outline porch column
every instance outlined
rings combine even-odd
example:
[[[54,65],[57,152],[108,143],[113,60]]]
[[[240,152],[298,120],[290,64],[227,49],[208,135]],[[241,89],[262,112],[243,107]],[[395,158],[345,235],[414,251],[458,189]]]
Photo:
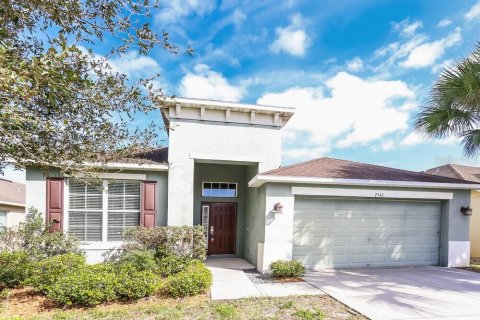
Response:
[[[172,226],[193,225],[194,179],[194,159],[183,159],[180,161],[173,161],[169,169],[168,182],[168,210],[167,225]]]
[[[291,192],[291,186],[287,185],[267,185],[266,190],[265,215],[265,235],[264,242],[258,244],[257,270],[262,273],[267,270],[271,262],[278,260],[291,260],[293,248],[293,228],[294,206],[294,196]],[[281,213],[274,213],[274,204],[280,203],[283,207]]]

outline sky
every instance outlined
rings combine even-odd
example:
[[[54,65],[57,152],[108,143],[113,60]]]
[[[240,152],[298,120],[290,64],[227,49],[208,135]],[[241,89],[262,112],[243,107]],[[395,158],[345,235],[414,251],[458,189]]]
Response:
[[[296,113],[283,130],[282,164],[289,164],[324,156],[351,160],[418,171],[447,163],[456,163],[480,166],[480,158],[464,158],[460,141],[454,137],[438,140],[426,140],[412,130],[413,119],[427,101],[430,88],[441,71],[460,59],[469,55],[480,38],[480,1],[476,0],[414,0],[318,0],[314,1],[232,0],[163,0],[149,22],[154,30],[169,32],[171,41],[185,48],[189,43],[196,53],[191,57],[185,54],[172,55],[159,48],[152,50],[147,57],[131,51],[111,61],[114,68],[126,74],[133,80],[159,73],[157,83],[168,95],[280,106],[296,107]],[[91,46],[95,53],[102,54],[110,50],[112,43],[106,41]],[[6,177],[16,180],[24,179],[24,173],[7,170]],[[160,120],[159,114],[149,114],[149,119]],[[139,123],[147,119],[139,117]]]

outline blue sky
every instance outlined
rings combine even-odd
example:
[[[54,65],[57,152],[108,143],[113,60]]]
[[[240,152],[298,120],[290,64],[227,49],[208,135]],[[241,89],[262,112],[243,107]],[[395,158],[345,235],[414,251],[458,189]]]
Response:
[[[439,141],[425,141],[412,131],[412,118],[427,99],[429,88],[442,68],[469,54],[480,37],[480,0],[430,1],[319,0],[315,1],[201,0],[161,0],[162,6],[155,12],[151,22],[154,29],[166,29],[171,35],[171,41],[182,45],[190,44],[196,52],[192,58],[185,54],[171,55],[160,49],[153,50],[148,57],[143,57],[132,51],[114,60],[113,65],[133,79],[159,72],[162,76],[157,83],[169,94],[198,98],[204,98],[297,107],[297,113],[284,130],[283,160],[287,164],[323,156],[335,157],[413,170],[421,170],[448,162],[480,165],[478,158],[464,159],[460,142],[453,137]],[[95,52],[104,53],[110,49],[111,43],[99,43],[92,47]]]

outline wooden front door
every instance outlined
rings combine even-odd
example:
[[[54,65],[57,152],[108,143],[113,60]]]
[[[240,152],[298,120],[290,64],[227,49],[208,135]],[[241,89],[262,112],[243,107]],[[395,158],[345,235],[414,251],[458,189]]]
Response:
[[[209,217],[208,248],[208,254],[212,255],[217,254],[234,254],[236,250],[236,203],[209,203],[210,209]]]

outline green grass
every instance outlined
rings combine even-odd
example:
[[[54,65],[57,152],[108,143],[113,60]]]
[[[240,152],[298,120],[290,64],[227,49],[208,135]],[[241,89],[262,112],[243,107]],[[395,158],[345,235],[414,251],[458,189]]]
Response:
[[[312,310],[297,310],[294,314],[294,316],[301,320],[321,320],[325,319],[325,314],[322,310],[316,309]]]
[[[219,319],[237,319],[238,317],[236,308],[234,305],[226,303],[222,303],[213,306],[213,309],[215,313]]]

